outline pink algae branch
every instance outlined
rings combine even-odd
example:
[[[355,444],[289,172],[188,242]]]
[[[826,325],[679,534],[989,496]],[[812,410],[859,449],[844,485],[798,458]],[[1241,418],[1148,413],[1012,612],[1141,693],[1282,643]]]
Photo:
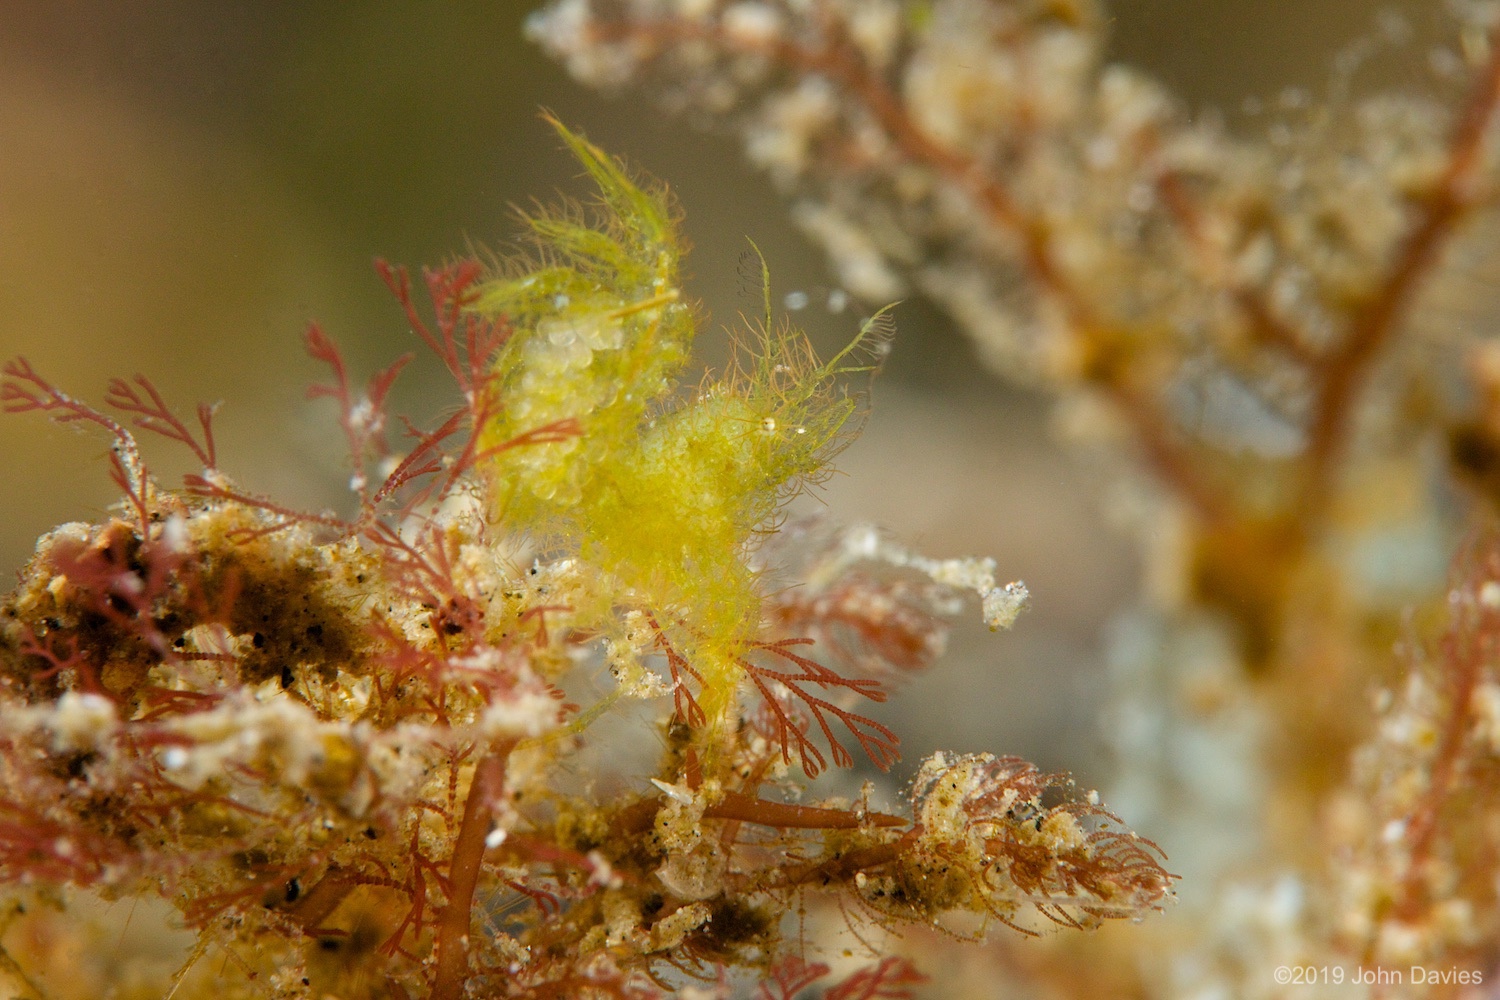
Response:
[[[822,993],[823,1000],[909,1000],[914,995],[910,987],[929,981],[907,960],[897,956],[888,956],[873,965],[858,969],[839,982],[827,985]],[[830,974],[831,968],[823,962],[808,962],[795,956],[789,956],[772,968],[766,979],[758,986],[754,996],[755,1000],[795,1000]]]
[[[137,374],[132,383],[120,378],[111,379],[105,400],[112,406],[124,412],[136,414],[134,425],[180,443],[190,449],[206,469],[215,469],[217,465],[212,420],[218,408],[217,404],[198,403],[196,412],[202,436],[201,444],[190,429],[169,409],[159,391],[145,376]]]
[[[1,370],[6,377],[0,385],[0,405],[6,413],[43,412],[59,423],[88,422],[105,429],[115,440],[111,450],[111,475],[116,484],[126,495],[136,513],[143,537],[149,534],[150,525],[147,469],[135,439],[123,425],[59,389],[36,372],[27,359],[20,357],[6,362]]]
[[[366,459],[383,459],[389,452],[384,432],[386,424],[385,405],[388,394],[400,372],[415,356],[410,353],[404,354],[386,368],[372,376],[362,397],[356,397],[351,387],[346,364],[336,343],[314,322],[305,332],[305,345],[309,356],[328,365],[333,375],[333,384],[313,384],[307,391],[307,399],[332,398],[339,404],[341,425],[348,443],[350,456],[355,468],[354,482],[363,502],[367,500],[363,465]]]
[[[1479,879],[1456,890],[1443,882],[1453,854],[1468,852],[1488,857],[1493,865],[1498,847],[1474,833],[1473,818],[1484,816],[1483,799],[1493,795],[1494,760],[1485,753],[1486,732],[1479,689],[1495,684],[1495,668],[1500,653],[1500,539],[1492,527],[1477,534],[1456,557],[1453,586],[1448,599],[1448,623],[1437,644],[1430,677],[1435,696],[1430,706],[1408,706],[1433,733],[1432,741],[1408,762],[1412,779],[1420,774],[1425,786],[1421,795],[1392,819],[1387,829],[1402,831],[1395,843],[1405,847],[1405,856],[1393,865],[1398,873],[1383,921],[1400,923],[1409,928],[1442,923],[1437,914],[1453,895],[1475,893],[1493,899],[1497,890],[1493,880]],[[1361,959],[1374,961],[1379,940],[1373,934]],[[1381,846],[1390,852],[1394,842],[1387,836]],[[1399,725],[1387,724],[1387,732],[1401,732]],[[1414,728],[1412,719],[1404,719],[1405,726]]]
[[[810,638],[791,638],[752,644],[746,655],[734,660],[759,695],[769,719],[765,734],[781,748],[783,760],[790,763],[794,751],[806,775],[812,779],[828,767],[828,759],[808,735],[811,722],[815,722],[828,743],[834,766],[851,767],[855,759],[835,734],[829,716],[846,727],[876,766],[885,771],[898,759],[899,736],[875,720],[840,707],[810,692],[807,685],[816,685],[826,690],[848,690],[880,704],[888,696],[876,679],[846,677],[794,651],[793,647],[813,644]],[[705,715],[688,684],[688,677],[701,686],[704,682],[703,674],[671,643],[653,614],[645,616],[656,637],[655,647],[665,656],[672,681],[675,716],[692,727],[704,725]],[[770,654],[790,663],[795,669],[780,669],[755,662],[749,654]],[[806,720],[803,709],[813,717]]]
[[[801,992],[828,974],[831,968],[823,963],[810,963],[796,956],[790,956],[771,969],[765,981],[758,985],[754,1000],[793,1000]]]
[[[489,361],[509,337],[508,322],[503,318],[485,319],[467,310],[479,298],[475,287],[484,271],[476,260],[466,259],[440,269],[424,271],[428,292],[436,311],[437,331],[433,330],[421,317],[412,300],[410,276],[404,267],[394,267],[384,260],[376,261],[377,272],[401,305],[413,330],[444,363],[472,408],[490,380]]]
[[[406,354],[372,376],[362,392],[355,390],[345,358],[336,341],[317,324],[311,324],[304,337],[307,354],[328,367],[332,381],[311,386],[307,397],[335,400],[353,471],[351,485],[360,500],[360,511],[351,519],[299,511],[231,487],[218,476],[188,476],[185,481],[190,493],[257,507],[277,516],[278,520],[253,531],[265,535],[300,523],[327,528],[349,535],[373,531],[382,517],[399,521],[446,499],[480,460],[509,449],[558,442],[582,433],[577,419],[567,419],[527,430],[508,441],[480,450],[476,432],[497,417],[501,403],[493,389],[489,361],[510,335],[505,318],[484,319],[467,310],[477,296],[475,287],[484,272],[477,261],[464,259],[442,268],[423,271],[436,326],[425,321],[412,296],[412,281],[406,269],[377,260],[376,270],[397,300],[414,332],[442,362],[463,395],[465,406],[431,430],[422,430],[401,418],[411,446],[398,459],[385,436],[390,420],[385,409],[392,386],[413,357]],[[372,491],[365,471],[367,465],[384,462],[393,465]],[[389,536],[371,538],[378,544],[389,542]]]
[[[827,718],[832,716],[845,726],[877,767],[887,771],[898,758],[899,739],[893,731],[873,719],[842,708],[808,690],[807,685],[817,685],[823,688],[848,690],[878,703],[884,702],[887,696],[877,680],[865,678],[847,678],[807,657],[793,651],[791,647],[812,644],[812,639],[796,638],[756,644],[752,650],[780,657],[797,670],[787,670],[764,666],[744,657],[737,661],[762,697],[774,720],[774,736],[781,746],[784,760],[789,762],[792,749],[796,749],[805,774],[811,779],[827,767],[827,760],[812,741],[772,685],[778,686],[807,708],[828,743],[834,766],[851,767],[855,760],[837,737]]]
[[[898,956],[887,956],[874,965],[857,970],[841,982],[830,986],[823,996],[823,1000],[910,1000],[914,995],[910,987],[927,982],[928,977],[919,972],[908,960]]]

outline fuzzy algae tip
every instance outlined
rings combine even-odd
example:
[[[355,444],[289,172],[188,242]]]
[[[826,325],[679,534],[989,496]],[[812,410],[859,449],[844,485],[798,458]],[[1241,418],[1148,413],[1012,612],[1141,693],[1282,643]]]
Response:
[[[710,725],[730,715],[744,673],[740,661],[758,637],[762,615],[755,574],[745,561],[747,545],[790,495],[817,478],[848,433],[858,402],[839,384],[840,376],[872,368],[852,363],[861,351],[879,343],[888,321],[883,310],[832,360],[820,361],[801,332],[773,324],[770,315],[740,340],[731,369],[687,394],[678,392],[699,319],[679,285],[682,247],[668,193],[637,184],[620,163],[554,120],[552,124],[599,190],[595,210],[536,215],[527,220],[539,252],[528,268],[495,277],[482,287],[473,310],[508,317],[513,332],[493,361],[494,417],[478,431],[482,472],[494,516],[552,546],[575,550],[583,563],[613,578],[702,682],[697,702]],[[528,432],[565,423],[577,432],[523,448],[505,447]]]

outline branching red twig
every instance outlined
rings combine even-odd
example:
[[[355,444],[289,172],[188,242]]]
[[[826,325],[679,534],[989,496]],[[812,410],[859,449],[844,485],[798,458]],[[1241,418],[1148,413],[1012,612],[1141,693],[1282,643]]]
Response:
[[[97,667],[87,655],[79,652],[77,636],[67,636],[66,651],[59,649],[65,643],[50,636],[40,640],[34,634],[25,636],[18,650],[21,655],[35,657],[47,663],[46,667],[31,673],[30,678],[33,682],[51,679],[72,671],[77,690],[119,700],[104,688],[99,678]]]
[[[109,404],[125,412],[136,414],[134,425],[185,445],[194,453],[205,468],[211,470],[216,468],[216,452],[212,429],[212,420],[218,406],[200,403],[196,412],[202,435],[201,444],[180,419],[173,414],[156,388],[145,376],[136,374],[133,384],[120,378],[111,379],[106,398]],[[141,389],[145,392],[148,399],[141,396]]]
[[[830,967],[822,963],[809,963],[796,956],[788,956],[772,968],[765,979],[758,985],[754,1000],[793,1000],[799,993],[830,973]]]
[[[647,620],[656,636],[656,646],[666,657],[672,681],[675,715],[692,728],[705,725],[706,715],[688,687],[685,676],[690,676],[701,685],[704,677],[671,643],[653,615],[647,614]]]
[[[899,956],[887,956],[874,965],[857,970],[841,982],[830,987],[824,995],[824,1000],[909,1000],[914,995],[910,987],[927,982],[928,977],[919,972],[908,960]]]
[[[870,718],[848,711],[810,693],[804,685],[815,684],[827,689],[846,689],[878,703],[885,700],[886,694],[877,680],[866,678],[846,678],[808,658],[793,652],[790,647],[810,643],[809,639],[790,639],[756,644],[754,649],[775,655],[798,667],[797,671],[778,670],[762,666],[746,658],[737,660],[776,718],[778,739],[783,749],[783,758],[788,761],[794,745],[806,774],[813,778],[826,767],[826,759],[786,711],[769,682],[776,683],[807,707],[828,743],[835,767],[851,767],[854,759],[835,735],[827,717],[832,716],[845,726],[877,767],[886,771],[898,758],[899,737],[887,727]]]
[[[384,403],[400,371],[415,357],[410,353],[400,356],[391,365],[372,376],[363,395],[356,399],[350,385],[346,364],[336,343],[314,322],[305,332],[305,344],[309,356],[328,365],[334,377],[333,384],[314,384],[306,391],[309,399],[328,397],[336,400],[340,408],[340,424],[348,441],[350,458],[354,473],[353,483],[363,502],[367,503],[367,482],[364,469],[366,461],[383,459],[389,452],[384,433],[387,421]]]
[[[490,378],[488,366],[490,360],[510,334],[505,318],[485,319],[467,310],[477,298],[475,287],[483,272],[477,260],[465,259],[440,269],[424,271],[428,292],[436,311],[437,331],[433,331],[421,317],[413,302],[410,276],[404,267],[394,267],[384,260],[376,261],[377,272],[401,305],[413,330],[444,363],[471,407],[475,407]]]
[[[1437,744],[1432,752],[1426,789],[1405,819],[1403,829],[1408,855],[1398,898],[1392,904],[1394,917],[1415,924],[1423,910],[1432,904],[1430,863],[1437,849],[1445,810],[1451,801],[1473,751],[1476,688],[1500,655],[1500,609],[1482,599],[1481,588],[1500,578],[1500,538],[1489,532],[1470,542],[1458,559],[1463,576],[1453,591],[1456,599],[1450,601],[1450,620],[1439,644],[1441,697],[1443,710],[1437,722]]]
[[[6,362],[3,368],[5,380],[0,386],[0,404],[7,413],[36,411],[45,413],[58,423],[87,422],[105,429],[115,439],[111,451],[111,475],[135,509],[143,538],[149,536],[150,516],[149,479],[147,469],[134,437],[118,422],[62,391],[39,375],[23,356]]]
[[[474,892],[477,886],[492,815],[504,792],[506,764],[513,742],[489,753],[476,765],[465,806],[463,818],[452,849],[447,902],[437,920],[436,960],[431,1000],[460,1000],[468,973],[468,948]]]

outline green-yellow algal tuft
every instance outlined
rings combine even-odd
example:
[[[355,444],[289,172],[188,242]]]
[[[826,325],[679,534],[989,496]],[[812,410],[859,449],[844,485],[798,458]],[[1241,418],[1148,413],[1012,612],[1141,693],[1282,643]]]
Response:
[[[870,369],[851,363],[858,351],[879,344],[883,315],[864,323],[856,338],[829,362],[819,361],[801,332],[772,324],[769,314],[739,345],[731,370],[682,395],[677,384],[699,321],[678,285],[682,246],[667,192],[637,184],[618,162],[556,122],[552,123],[600,190],[598,221],[551,214],[527,220],[541,252],[532,270],[488,281],[473,309],[508,316],[514,331],[493,362],[498,415],[480,431],[481,467],[494,517],[554,548],[574,549],[585,565],[612,577],[702,680],[696,701],[711,726],[732,712],[744,673],[742,661],[761,631],[761,594],[745,556],[758,528],[773,520],[785,500],[821,473],[849,431],[858,403],[839,383],[839,375]],[[520,448],[499,447],[529,431],[565,421],[575,422],[576,436]]]

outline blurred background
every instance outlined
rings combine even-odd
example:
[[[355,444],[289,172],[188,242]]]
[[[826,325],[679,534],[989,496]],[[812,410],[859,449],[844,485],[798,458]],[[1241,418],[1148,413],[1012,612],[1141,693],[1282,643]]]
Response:
[[[588,193],[537,112],[541,107],[675,189],[693,246],[690,287],[714,318],[700,339],[708,360],[723,358],[723,325],[757,304],[740,286],[736,264],[750,236],[767,254],[777,297],[805,290],[814,304],[795,316],[824,348],[848,340],[858,316],[819,310],[830,280],[821,259],[789,225],[770,183],[743,165],[732,138],[705,136],[657,112],[639,92],[614,100],[582,90],[522,39],[529,2],[397,4],[62,1],[0,4],[0,357],[21,354],[68,391],[97,403],[110,376],[147,373],[184,414],[199,400],[224,401],[217,425],[222,468],[243,487],[298,507],[349,509],[341,439],[329,404],[305,402],[304,386],[323,375],[300,351],[301,329],[315,319],[343,345],[360,378],[416,344],[370,265],[378,256],[419,269],[478,245],[499,247],[517,230],[512,206]],[[934,748],[1023,754],[1048,767],[1072,767],[1089,786],[1106,779],[1095,734],[1107,625],[1138,589],[1129,544],[1109,527],[1107,475],[1050,440],[1046,399],[1002,385],[933,310],[917,300],[899,307],[896,349],[875,387],[873,416],[814,506],[838,521],[875,520],[903,542],[932,556],[993,555],[1002,579],[1025,578],[1034,602],[1012,633],[993,637],[975,623],[956,630],[951,658],[886,707],[906,740],[905,773]],[[1340,52],[1361,39],[1410,32],[1402,53],[1370,71],[1406,85],[1425,73],[1426,38],[1444,27],[1437,0],[1377,7],[1366,0],[1135,0],[1113,4],[1110,56],[1154,72],[1194,115],[1220,115],[1231,128],[1255,132],[1286,87],[1323,89]],[[0,417],[0,571],[20,568],[39,533],[65,520],[96,519],[113,499],[101,440],[26,415]],[[426,421],[455,402],[435,362],[422,356],[403,378],[393,409]],[[173,445],[149,441],[147,456],[164,483],[191,469]]]

